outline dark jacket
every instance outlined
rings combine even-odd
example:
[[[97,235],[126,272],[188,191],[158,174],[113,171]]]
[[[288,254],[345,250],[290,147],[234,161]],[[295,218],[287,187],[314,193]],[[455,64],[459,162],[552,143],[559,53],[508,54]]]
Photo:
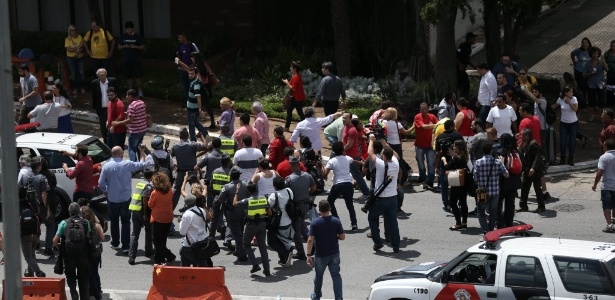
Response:
[[[101,105],[101,100],[102,94],[100,86],[100,79],[96,79],[91,82],[92,98],[92,108],[95,110],[100,109],[102,104]],[[113,87],[117,89],[117,86],[116,79],[112,77],[107,77],[108,83],[108,87]],[[116,90],[116,94],[120,92]]]
[[[544,169],[544,164],[540,150],[540,146],[535,140],[531,140],[523,149],[524,156],[523,157],[523,170],[527,173],[530,169],[534,169],[534,176],[541,176]]]

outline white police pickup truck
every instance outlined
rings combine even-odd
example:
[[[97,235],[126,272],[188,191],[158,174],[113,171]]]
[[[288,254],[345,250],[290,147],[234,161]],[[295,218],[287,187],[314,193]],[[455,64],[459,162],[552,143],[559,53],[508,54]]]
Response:
[[[584,241],[553,238],[512,236],[502,237],[508,234],[522,234],[532,229],[532,225],[520,225],[489,232],[485,237],[485,241],[471,247],[449,262],[430,262],[397,270],[377,278],[371,288],[369,299],[377,300],[426,299],[454,299],[458,300],[493,299],[568,299],[615,300],[615,243]]]
[[[16,133],[16,139],[17,153],[16,164],[21,154],[27,154],[32,157],[39,156],[45,157],[48,163],[50,171],[56,174],[57,186],[55,190],[59,200],[56,212],[56,220],[60,220],[68,217],[68,206],[71,202],[75,186],[75,181],[67,177],[61,165],[65,163],[71,168],[75,167],[77,161],[70,157],[60,154],[63,150],[74,153],[78,144],[85,144],[88,148],[88,154],[92,158],[94,165],[94,171],[92,179],[92,186],[98,187],[98,179],[101,166],[105,162],[111,157],[111,152],[109,148],[95,136],[75,134],[47,133],[43,132],[35,132],[31,133]],[[14,179],[17,180],[17,174]]]

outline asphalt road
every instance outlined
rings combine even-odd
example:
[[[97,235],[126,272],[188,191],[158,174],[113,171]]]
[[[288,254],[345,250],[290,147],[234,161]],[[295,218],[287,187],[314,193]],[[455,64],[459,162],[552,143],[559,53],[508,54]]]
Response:
[[[385,273],[405,266],[427,261],[448,260],[479,241],[481,232],[476,218],[470,218],[467,231],[449,232],[448,227],[454,225],[454,218],[442,210],[440,195],[418,186],[407,190],[403,208],[408,214],[398,217],[401,239],[401,252],[395,255],[387,245],[381,252],[373,252],[371,239],[365,237],[368,230],[367,215],[359,211],[360,204],[355,203],[359,224],[359,231],[355,233],[348,231],[346,240],[340,242],[344,295],[345,299],[365,299],[375,278]],[[548,189],[554,198],[546,204],[547,210],[544,214],[522,213],[515,216],[516,222],[531,224],[535,227],[531,234],[537,236],[604,241],[612,241],[614,236],[601,231],[605,225],[602,215],[598,192],[591,191],[594,174],[588,172],[549,177]],[[226,267],[225,277],[227,286],[236,299],[274,299],[278,294],[285,298],[308,298],[313,286],[312,282],[314,274],[304,261],[295,261],[288,269],[277,266],[274,252],[269,250],[273,277],[264,277],[260,271],[254,275],[249,274],[251,266],[247,263],[238,263],[224,249],[214,260],[214,265]],[[151,285],[152,261],[142,256],[137,257],[137,264],[133,266],[128,265],[126,256],[111,250],[109,244],[105,243],[102,267],[99,271],[106,299],[144,299]],[[348,212],[341,199],[337,201],[338,209],[344,228],[350,230]],[[53,261],[42,255],[38,255],[42,268],[49,276],[53,276]],[[322,291],[325,298],[333,298],[331,279],[326,272]],[[168,247],[178,256],[181,238],[178,234],[168,240]],[[77,124],[77,131],[96,133],[96,129],[88,124]],[[530,202],[530,209],[536,208],[535,202]],[[0,279],[4,279],[4,272],[0,272]],[[148,144],[151,137],[147,137],[144,143]],[[323,199],[327,196],[319,196],[317,200]],[[532,192],[529,201],[534,201]]]

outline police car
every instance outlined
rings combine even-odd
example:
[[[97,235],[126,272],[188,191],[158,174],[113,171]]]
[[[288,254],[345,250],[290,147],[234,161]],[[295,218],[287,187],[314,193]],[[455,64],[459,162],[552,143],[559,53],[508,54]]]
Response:
[[[449,262],[429,262],[397,270],[377,278],[371,288],[369,299],[379,300],[388,299],[411,299],[416,300],[425,299],[473,299],[587,299],[592,300],[615,299],[615,243],[598,242],[537,237],[503,236],[509,234],[522,234],[531,229],[532,225],[520,225],[490,232],[485,237],[485,241],[471,247]]]
[[[92,158],[94,165],[94,173],[92,179],[92,185],[97,187],[100,169],[103,163],[110,159],[111,155],[110,149],[96,137],[88,135],[53,133],[36,132],[32,133],[16,133],[17,158],[23,154],[29,154],[31,157],[42,156],[46,158],[50,171],[56,174],[57,184],[55,191],[58,197],[58,209],[56,209],[56,219],[60,220],[68,217],[68,206],[72,201],[72,196],[75,186],[75,181],[67,177],[62,167],[65,162],[69,168],[75,168],[77,161],[71,157],[60,154],[63,150],[74,153],[78,144],[83,144],[88,146],[88,155]]]

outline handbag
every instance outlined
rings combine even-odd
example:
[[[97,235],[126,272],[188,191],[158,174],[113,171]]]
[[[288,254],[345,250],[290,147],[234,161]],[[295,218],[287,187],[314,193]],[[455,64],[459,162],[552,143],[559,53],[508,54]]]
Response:
[[[453,187],[460,187],[464,186],[465,182],[465,169],[457,169],[448,172],[447,177],[450,186]]]
[[[279,206],[278,199],[278,193],[276,190],[275,195],[275,202],[274,206],[277,209],[273,211],[273,213],[269,219],[268,217],[267,230],[272,231],[277,231],[280,226],[280,224],[282,216],[282,212]]]
[[[478,203],[482,203],[486,202],[487,198],[486,189],[482,187],[478,187],[476,190],[476,199]],[[488,172],[487,182],[487,184],[489,180],[491,175],[492,170],[495,164],[495,157],[494,160],[491,165],[489,173]]]
[[[293,97],[292,96],[292,92],[290,89],[286,94],[284,98],[283,99],[283,104],[284,108],[288,108],[289,107]]]
[[[219,84],[220,82],[220,81],[216,74],[214,73],[213,72],[207,63],[205,63],[205,66],[208,73],[207,75],[208,79],[208,82],[209,86],[213,87]]]
[[[188,244],[192,250],[196,257],[201,258],[206,258],[204,259],[210,258],[220,253],[220,249],[215,238],[211,237],[206,237],[204,240],[195,242],[196,243],[190,243],[189,238],[185,236]],[[199,211],[191,210],[191,211],[199,216],[206,222],[205,216],[201,213],[199,208]]]

